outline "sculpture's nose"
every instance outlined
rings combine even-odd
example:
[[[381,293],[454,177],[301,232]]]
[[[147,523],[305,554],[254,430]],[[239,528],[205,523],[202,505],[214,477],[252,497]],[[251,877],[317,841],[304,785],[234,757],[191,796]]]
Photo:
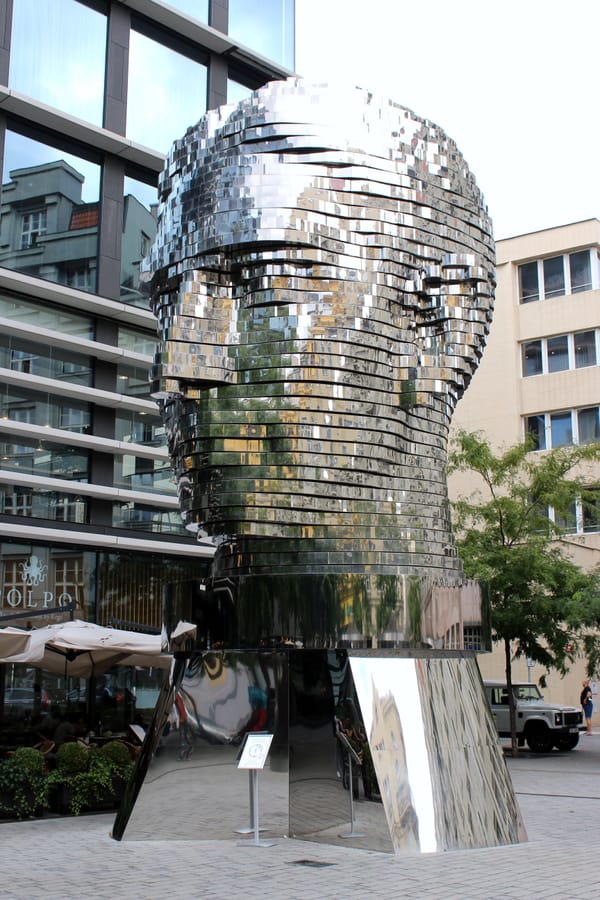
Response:
[[[153,310],[157,319],[160,342],[155,355],[150,377],[152,394],[156,399],[171,395],[194,397],[202,387],[233,383],[236,379],[236,362],[229,348],[235,330],[233,324],[235,312],[228,283],[215,283],[206,272],[199,271],[187,272],[174,289],[158,292],[153,299]]]

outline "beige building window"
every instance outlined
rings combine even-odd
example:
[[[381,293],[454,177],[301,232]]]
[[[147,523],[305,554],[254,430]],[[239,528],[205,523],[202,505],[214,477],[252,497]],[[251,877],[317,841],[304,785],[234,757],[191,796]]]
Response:
[[[521,304],[590,290],[594,287],[592,275],[592,262],[589,249],[528,262],[519,266],[519,297]]]

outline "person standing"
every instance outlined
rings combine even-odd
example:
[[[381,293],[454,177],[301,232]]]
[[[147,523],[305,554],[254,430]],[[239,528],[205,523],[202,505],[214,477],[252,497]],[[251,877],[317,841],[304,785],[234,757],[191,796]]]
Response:
[[[589,679],[585,679],[582,683],[583,688],[580,697],[580,702],[584,713],[586,724],[586,732],[583,734],[592,735],[592,724],[591,719],[593,712],[593,696],[590,684]]]

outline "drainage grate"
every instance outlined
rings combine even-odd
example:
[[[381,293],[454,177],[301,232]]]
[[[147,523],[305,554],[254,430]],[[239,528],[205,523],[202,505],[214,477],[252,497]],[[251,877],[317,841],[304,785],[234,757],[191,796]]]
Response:
[[[288,864],[319,868],[320,867],[326,867],[336,865],[335,863],[321,861],[308,859],[302,859],[298,860],[292,861]]]

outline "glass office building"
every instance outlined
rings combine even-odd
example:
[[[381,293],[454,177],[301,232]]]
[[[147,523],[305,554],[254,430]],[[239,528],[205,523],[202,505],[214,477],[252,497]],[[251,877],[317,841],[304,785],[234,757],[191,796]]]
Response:
[[[262,83],[289,75],[294,68],[294,0],[65,0],[0,0],[0,147],[3,155],[0,219],[0,626],[38,627],[73,616],[102,624],[151,632],[160,629],[162,586],[200,582],[212,552],[183,530],[159,415],[149,392],[148,375],[156,343],[155,321],[138,278],[138,266],[154,238],[157,180],[170,145],[209,108],[239,100]],[[18,709],[5,701],[1,730],[24,725],[41,696],[59,700],[84,686],[20,666],[0,666],[0,697],[24,688],[31,692]],[[131,670],[113,677],[132,680]]]

